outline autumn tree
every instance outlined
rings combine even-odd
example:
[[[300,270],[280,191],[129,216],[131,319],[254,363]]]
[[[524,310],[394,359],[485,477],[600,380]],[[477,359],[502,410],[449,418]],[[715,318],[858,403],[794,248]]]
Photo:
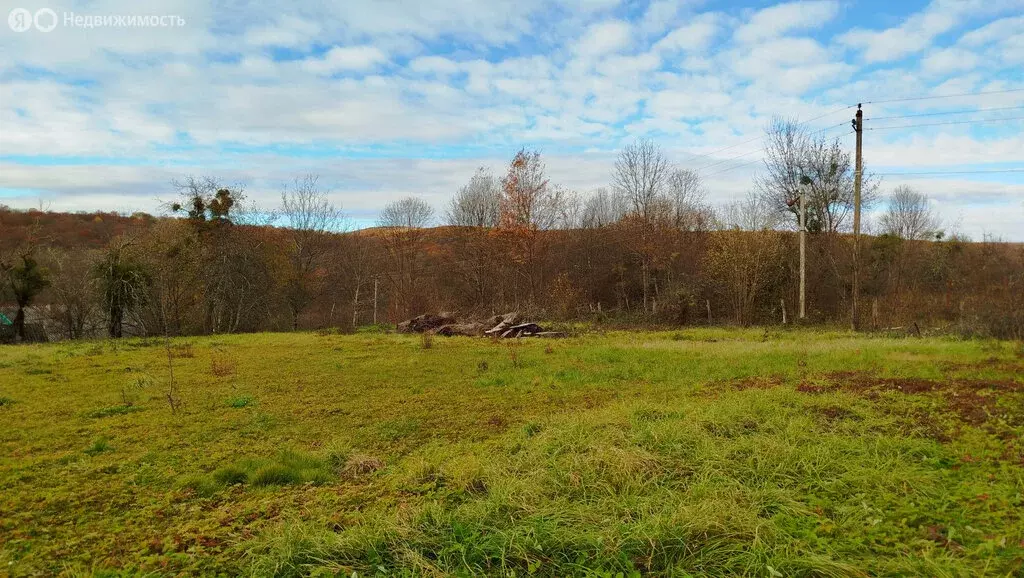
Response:
[[[497,233],[503,243],[517,276],[526,284],[528,302],[535,305],[543,279],[543,266],[548,247],[549,237],[540,233],[557,227],[564,217],[564,207],[567,191],[558,187],[551,186],[546,175],[546,168],[539,152],[520,149],[513,158],[501,183],[500,213]]]
[[[778,223],[777,211],[755,194],[727,207],[719,224],[719,230],[713,233],[705,259],[706,270],[717,294],[726,298],[733,322],[744,325],[754,322],[756,305],[771,301],[764,298],[767,292],[779,282],[783,272],[782,259],[784,254],[781,233],[774,228]]]
[[[652,284],[654,293],[658,292],[658,274],[666,269],[668,262],[674,257],[673,241],[678,239],[677,231],[703,230],[707,225],[707,212],[703,207],[704,190],[700,177],[696,172],[674,167],[660,148],[650,140],[641,139],[624,148],[619,154],[612,175],[614,189],[627,209],[619,225],[629,246],[640,262],[640,276],[642,299],[645,311],[654,311],[656,301],[652,300]]]
[[[197,279],[201,284],[201,293],[204,305],[203,322],[206,331],[211,333],[232,332],[254,327],[263,321],[257,318],[267,309],[269,295],[265,288],[274,285],[268,257],[269,250],[262,234],[240,224],[253,222],[263,212],[246,205],[244,192],[241,187],[228,187],[213,177],[190,177],[173,183],[179,194],[179,200],[169,204],[172,213],[184,213],[192,231],[192,240],[198,247]]]

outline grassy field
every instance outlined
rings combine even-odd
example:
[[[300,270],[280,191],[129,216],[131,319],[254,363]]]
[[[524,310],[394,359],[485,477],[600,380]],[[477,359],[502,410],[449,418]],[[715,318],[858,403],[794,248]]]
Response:
[[[867,337],[841,333],[703,329],[663,333],[620,333],[517,343],[437,337],[428,349],[418,336],[286,334],[237,335],[190,339],[71,343],[0,348],[0,575],[353,575],[632,575],[859,576],[863,575],[1020,576],[1024,566],[1024,347],[1007,342]],[[167,402],[170,352],[180,408]]]

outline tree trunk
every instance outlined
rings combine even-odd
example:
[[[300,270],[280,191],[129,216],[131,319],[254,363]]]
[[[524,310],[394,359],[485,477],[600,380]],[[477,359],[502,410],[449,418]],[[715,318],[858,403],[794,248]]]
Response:
[[[21,341],[25,341],[25,319],[24,306],[19,303],[17,312],[14,321],[14,325],[17,337]]]

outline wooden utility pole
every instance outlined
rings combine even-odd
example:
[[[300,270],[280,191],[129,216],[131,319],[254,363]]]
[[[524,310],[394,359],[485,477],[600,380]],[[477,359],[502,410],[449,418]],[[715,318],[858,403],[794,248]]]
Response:
[[[802,182],[799,189],[799,193],[800,229],[799,233],[800,255],[799,314],[799,319],[804,321],[805,317],[806,287],[806,190],[808,186],[806,182]]]
[[[378,322],[377,310],[378,296],[378,277],[374,276],[374,294],[373,317],[373,323],[375,327]]]
[[[860,329],[859,299],[860,255],[860,221],[862,174],[862,149],[863,115],[861,104],[859,104],[853,123],[853,127],[856,134],[856,150],[854,192],[854,222],[853,227],[854,241],[853,260],[854,258],[853,293],[851,321],[852,328],[855,332]]]

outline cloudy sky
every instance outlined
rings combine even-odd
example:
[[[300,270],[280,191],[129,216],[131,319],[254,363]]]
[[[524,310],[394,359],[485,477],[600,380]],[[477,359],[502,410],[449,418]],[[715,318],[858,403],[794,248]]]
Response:
[[[358,224],[368,224],[387,201],[415,193],[439,208],[479,165],[498,171],[520,146],[541,150],[553,180],[584,194],[608,183],[615,151],[638,136],[658,141],[676,163],[702,172],[713,204],[742,197],[760,166],[760,133],[773,114],[794,117],[854,147],[849,122],[857,102],[865,102],[865,161],[880,176],[885,190],[907,183],[928,194],[949,228],[979,239],[985,234],[1024,242],[1024,0],[810,0],[798,2],[681,0],[373,0],[269,2],[238,0],[0,0],[4,21],[0,27],[0,204],[23,208],[43,205],[55,210],[158,210],[159,200],[172,198],[171,179],[187,175],[210,175],[245,186],[248,196],[271,206],[283,185],[299,174],[316,173]],[[166,26],[84,26],[91,18],[161,15]],[[38,27],[16,32],[18,8],[41,13]]]

